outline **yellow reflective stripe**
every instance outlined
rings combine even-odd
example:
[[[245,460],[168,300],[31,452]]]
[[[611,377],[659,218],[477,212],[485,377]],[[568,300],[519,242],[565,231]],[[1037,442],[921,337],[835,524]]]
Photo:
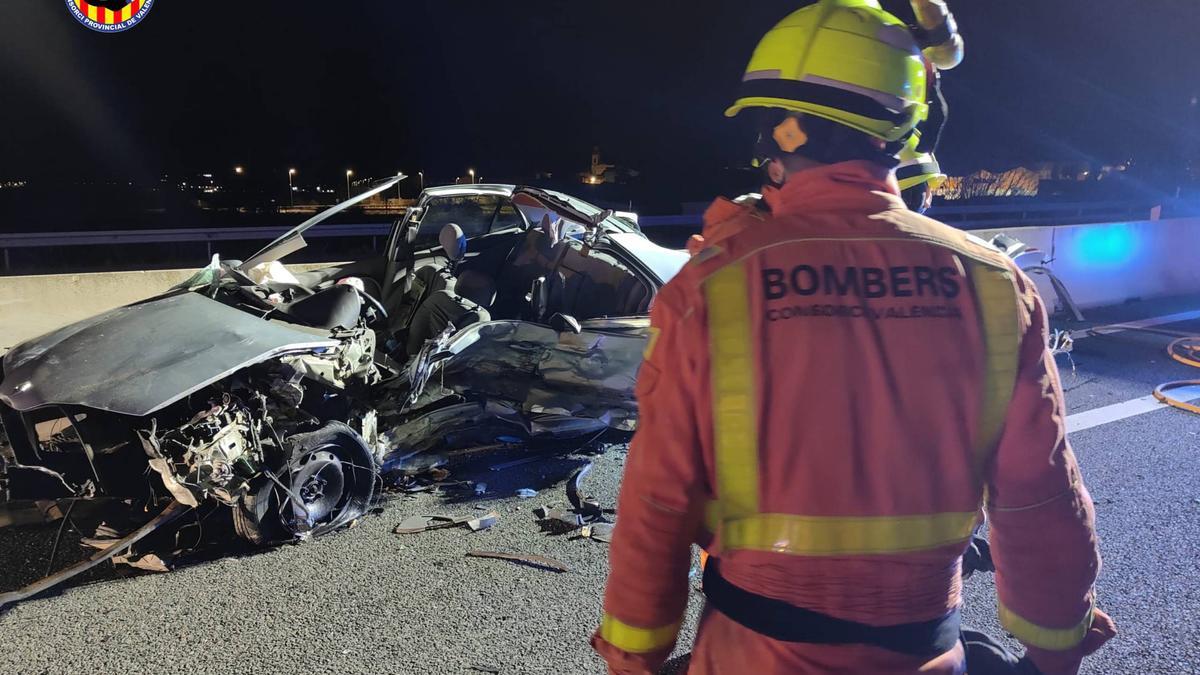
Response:
[[[643,352],[643,360],[650,360],[661,334],[661,328],[655,326],[651,326],[648,331],[648,337],[646,346]]]
[[[972,263],[970,271],[978,302],[986,351],[985,372],[981,412],[974,451],[978,484],[983,485],[985,471],[1003,425],[1012,396],[1019,362],[1020,330],[1018,319],[1017,296],[1010,274],[1005,270],[979,263]]]
[[[976,525],[977,511],[908,516],[850,517],[821,517],[784,514],[766,514],[723,521],[720,533],[720,542],[722,550],[739,549],[766,551],[808,556],[871,555],[900,553],[931,549],[966,542]]]
[[[999,619],[1002,627],[1026,645],[1048,650],[1061,651],[1072,649],[1082,642],[1092,624],[1094,609],[1094,603],[1087,611],[1082,621],[1072,627],[1063,629],[1048,628],[1031,622],[1015,613],[1000,602],[998,610]]]
[[[755,391],[755,372],[747,279],[744,266],[738,263],[721,268],[705,281],[709,336],[717,493],[725,518],[756,514],[759,510],[757,411]]]
[[[615,647],[624,651],[632,653],[644,653],[656,651],[668,648],[674,644],[681,623],[677,622],[672,624],[649,629],[636,627],[622,622],[606,612],[602,619],[600,630],[600,637]]]

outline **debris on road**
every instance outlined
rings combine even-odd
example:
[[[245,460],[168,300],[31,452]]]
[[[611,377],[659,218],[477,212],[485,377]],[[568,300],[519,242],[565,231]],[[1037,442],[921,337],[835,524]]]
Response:
[[[561,534],[574,531],[586,524],[584,517],[573,512],[557,509],[549,509],[544,507],[534,510],[539,519],[539,524],[543,530],[556,534]]]
[[[615,525],[608,523],[595,523],[581,527],[576,534],[571,537],[573,539],[582,538],[586,538],[603,543],[611,543],[612,535]]]
[[[469,516],[426,515],[410,516],[396,526],[393,531],[394,534],[411,534],[440,529],[452,528],[466,524],[474,518]]]
[[[529,488],[522,488],[515,491],[516,495],[521,498],[532,498],[537,496],[537,491]]]
[[[106,548],[98,551],[83,561],[52,575],[39,580],[16,591],[0,594],[0,609],[8,605],[25,600],[76,576],[123,552],[150,534],[171,522],[190,509],[175,500],[155,517],[123,538],[116,541]]]
[[[487,483],[483,482],[475,483],[474,489],[474,493],[480,496],[484,495],[487,491]]]
[[[396,526],[393,531],[394,534],[403,535],[418,533],[441,529],[446,529],[458,527],[465,525],[472,531],[478,531],[492,527],[499,521],[499,514],[493,511],[481,516],[426,515],[410,516]]]
[[[537,555],[473,550],[465,553],[469,557],[496,559],[506,560],[549,571],[564,573],[571,570],[562,563],[553,559]]]
[[[115,556],[112,560],[114,564],[124,565],[145,571],[163,573],[171,571],[172,568],[168,562],[158,555],[151,553],[143,555],[131,554],[126,554]]]
[[[606,513],[616,513],[610,509],[603,509],[595,499],[582,493],[580,489],[581,480],[593,469],[593,464],[589,462],[575,471],[568,480],[566,487],[568,499],[576,511],[590,519],[599,519]]]
[[[483,516],[471,520],[467,522],[468,528],[473,531],[478,531],[492,527],[499,521],[499,514],[493,511]]]

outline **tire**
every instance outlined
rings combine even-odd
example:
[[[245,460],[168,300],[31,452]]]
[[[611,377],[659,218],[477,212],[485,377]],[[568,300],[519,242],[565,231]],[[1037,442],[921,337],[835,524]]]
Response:
[[[272,497],[266,507],[267,514],[262,522],[277,522],[282,528],[284,535],[296,538],[317,536],[340,529],[365,514],[375,501],[380,478],[373,452],[359,434],[343,423],[331,421],[315,432],[294,435],[284,441],[289,449],[287,463],[275,473],[291,489],[291,496],[275,485],[271,491]],[[261,512],[262,506],[255,500],[256,512]],[[303,509],[296,502],[297,497],[304,503]]]
[[[262,477],[254,490],[248,492],[232,510],[233,525],[236,533],[243,539],[254,545],[267,545],[282,538],[282,529],[277,515],[272,515],[278,510],[271,507],[273,500],[273,485],[268,478]]]

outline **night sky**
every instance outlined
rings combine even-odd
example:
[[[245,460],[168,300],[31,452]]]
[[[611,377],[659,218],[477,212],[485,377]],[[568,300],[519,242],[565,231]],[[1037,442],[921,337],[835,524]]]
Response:
[[[740,125],[722,118],[758,36],[799,3],[777,0],[715,2],[488,0],[182,2],[159,0],[143,23],[115,36],[95,33],[75,22],[61,0],[5,0],[0,43],[0,178],[98,176],[150,180],[164,172],[228,171],[237,163],[254,172],[280,172],[297,165],[305,179],[336,182],[348,166],[362,176],[422,168],[431,182],[446,182],[473,166],[485,180],[513,180],[538,170],[583,171],[592,145],[601,145],[605,158],[669,185],[689,185],[748,156],[749,139]],[[1194,0],[961,0],[952,4],[967,42],[966,62],[944,76],[952,113],[940,159],[952,173],[1046,159],[1139,160],[1175,151],[1198,132],[1187,102],[1200,90],[1200,12]],[[912,16],[905,2],[884,2],[888,9]]]

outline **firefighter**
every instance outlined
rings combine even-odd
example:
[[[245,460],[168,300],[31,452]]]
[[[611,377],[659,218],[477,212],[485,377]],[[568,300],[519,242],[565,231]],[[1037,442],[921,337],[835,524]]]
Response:
[[[922,153],[917,150],[919,136],[914,134],[898,156],[899,163],[896,168],[895,173],[902,199],[909,209],[918,213],[925,213],[931,205],[933,194],[947,178],[942,172],[935,156],[931,153]]]
[[[709,551],[703,584],[707,601],[692,654],[691,673],[961,673],[965,667],[959,615],[961,558],[984,507],[988,512],[1002,625],[1026,645],[1028,659],[1047,675],[1076,672],[1082,659],[1116,632],[1111,620],[1097,608],[1093,586],[1099,567],[1093,508],[1065,434],[1063,397],[1055,363],[1047,351],[1047,314],[1033,284],[999,252],[904,207],[893,173],[894,157],[927,114],[925,65],[911,31],[872,0],[820,0],[789,15],[761,39],[729,114],[754,114],[761,132],[756,152],[764,161],[770,210],[719,200],[706,212],[706,232],[720,230],[660,292],[652,310],[652,336],[636,387],[642,415],[626,466],[601,625],[591,642],[614,673],[654,673],[672,651],[687,603],[692,542]]]
[[[955,68],[963,61],[964,42],[957,28],[957,23],[944,0],[911,0],[911,6],[917,23],[909,27],[924,57],[928,77],[936,82],[940,71]],[[908,187],[923,184],[912,180],[916,175],[900,176],[902,196],[911,207],[921,198],[925,205],[923,209],[912,208],[921,213],[928,208],[932,193],[945,178],[937,167],[932,153],[939,139],[941,126],[945,122],[946,106],[938,87],[929,87],[930,119],[927,125],[933,127],[933,132],[924,136],[914,133],[909,142],[902,146],[899,159],[904,162],[928,155],[936,174],[932,187],[909,191]],[[712,225],[706,224],[702,233],[691,236],[685,245],[692,256],[704,248],[706,240],[720,239],[738,224],[717,218]],[[740,205],[753,205],[766,210],[770,208],[770,187],[763,194],[755,193],[741,196],[733,201]]]

